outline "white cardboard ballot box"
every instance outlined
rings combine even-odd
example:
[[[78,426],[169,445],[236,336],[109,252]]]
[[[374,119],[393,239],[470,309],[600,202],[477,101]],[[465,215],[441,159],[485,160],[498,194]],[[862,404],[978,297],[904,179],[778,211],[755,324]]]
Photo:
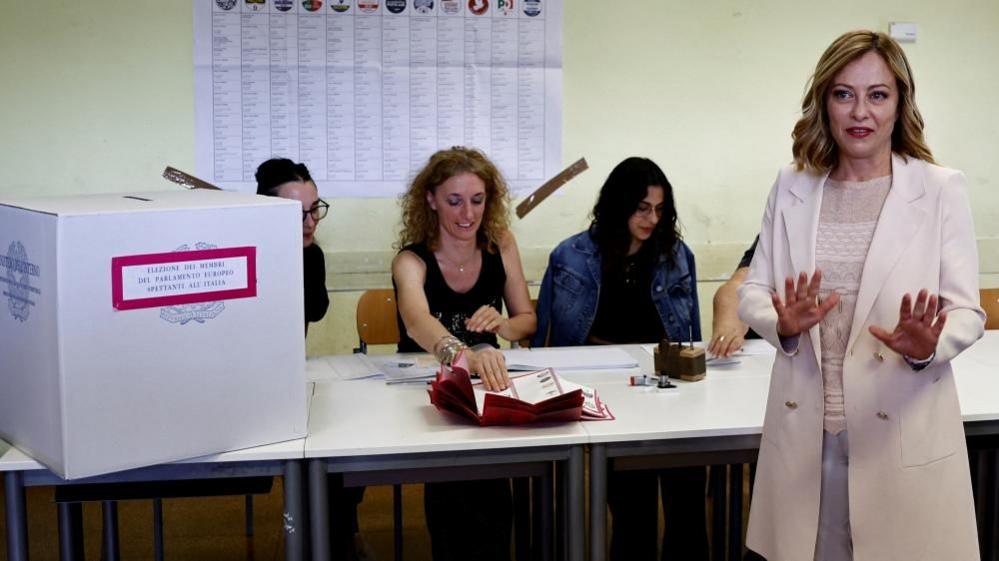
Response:
[[[301,204],[296,201],[225,191],[175,191],[170,192],[0,200],[0,435],[66,479],[77,478],[303,437],[307,431],[301,220]]]

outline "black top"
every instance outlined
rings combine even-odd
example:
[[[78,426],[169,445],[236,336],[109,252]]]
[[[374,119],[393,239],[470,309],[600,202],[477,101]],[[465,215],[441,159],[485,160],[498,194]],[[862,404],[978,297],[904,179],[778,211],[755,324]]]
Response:
[[[737,269],[750,266],[759,240],[759,235],[757,235],[752,245],[744,254],[738,265]],[[761,338],[755,331],[750,328],[744,338],[747,339],[757,339]]]
[[[657,343],[665,337],[663,322],[651,297],[651,287],[655,256],[651,248],[653,244],[643,244],[643,248],[636,254],[625,257],[621,267],[610,271],[604,270],[602,274],[598,307],[589,335],[603,342],[624,344],[631,343]]]
[[[752,245],[744,254],[737,267],[737,269],[746,267],[750,267],[759,239],[759,235],[757,235]]]
[[[465,293],[454,292],[447,284],[433,253],[424,243],[408,245],[401,251],[411,251],[424,261],[426,268],[424,288],[431,314],[453,335],[470,347],[483,343],[487,343],[498,348],[498,340],[494,333],[476,333],[467,331],[465,323],[482,305],[490,305],[502,314],[502,302],[506,276],[501,254],[482,251],[482,265],[476,284]],[[425,351],[416,342],[407,335],[401,316],[397,316],[400,335],[398,352],[421,352]],[[398,291],[393,278],[393,287]]]
[[[314,243],[303,248],[303,265],[304,299],[305,318],[306,322],[319,322],[325,315],[329,306],[329,299],[325,283],[326,277],[325,261],[323,252],[318,244]]]

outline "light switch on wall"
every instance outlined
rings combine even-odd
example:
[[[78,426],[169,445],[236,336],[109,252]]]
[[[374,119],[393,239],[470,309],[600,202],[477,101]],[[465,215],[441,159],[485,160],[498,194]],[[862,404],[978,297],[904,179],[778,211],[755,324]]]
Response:
[[[918,26],[916,23],[899,22],[892,22],[890,25],[889,33],[891,37],[900,42],[915,42],[917,38]]]

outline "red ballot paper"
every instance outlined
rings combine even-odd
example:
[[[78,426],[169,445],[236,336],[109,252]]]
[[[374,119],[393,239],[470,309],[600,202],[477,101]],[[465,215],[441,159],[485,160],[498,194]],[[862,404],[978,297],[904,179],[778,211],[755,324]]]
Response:
[[[450,367],[442,365],[429,389],[431,403],[441,410],[471,418],[481,425],[509,425],[551,421],[565,421],[614,419],[592,389],[565,382],[559,379],[553,370],[548,369],[522,374],[511,378],[511,386],[500,392],[485,391],[481,383],[472,384],[469,374],[466,357],[461,353]]]

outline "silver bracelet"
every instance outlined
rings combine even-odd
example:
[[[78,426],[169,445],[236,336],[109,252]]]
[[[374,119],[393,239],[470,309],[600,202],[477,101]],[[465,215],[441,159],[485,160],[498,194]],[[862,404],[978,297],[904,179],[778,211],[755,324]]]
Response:
[[[444,335],[433,345],[433,353],[440,363],[450,366],[458,355],[462,349],[466,348],[464,344],[457,338],[452,335]]]

